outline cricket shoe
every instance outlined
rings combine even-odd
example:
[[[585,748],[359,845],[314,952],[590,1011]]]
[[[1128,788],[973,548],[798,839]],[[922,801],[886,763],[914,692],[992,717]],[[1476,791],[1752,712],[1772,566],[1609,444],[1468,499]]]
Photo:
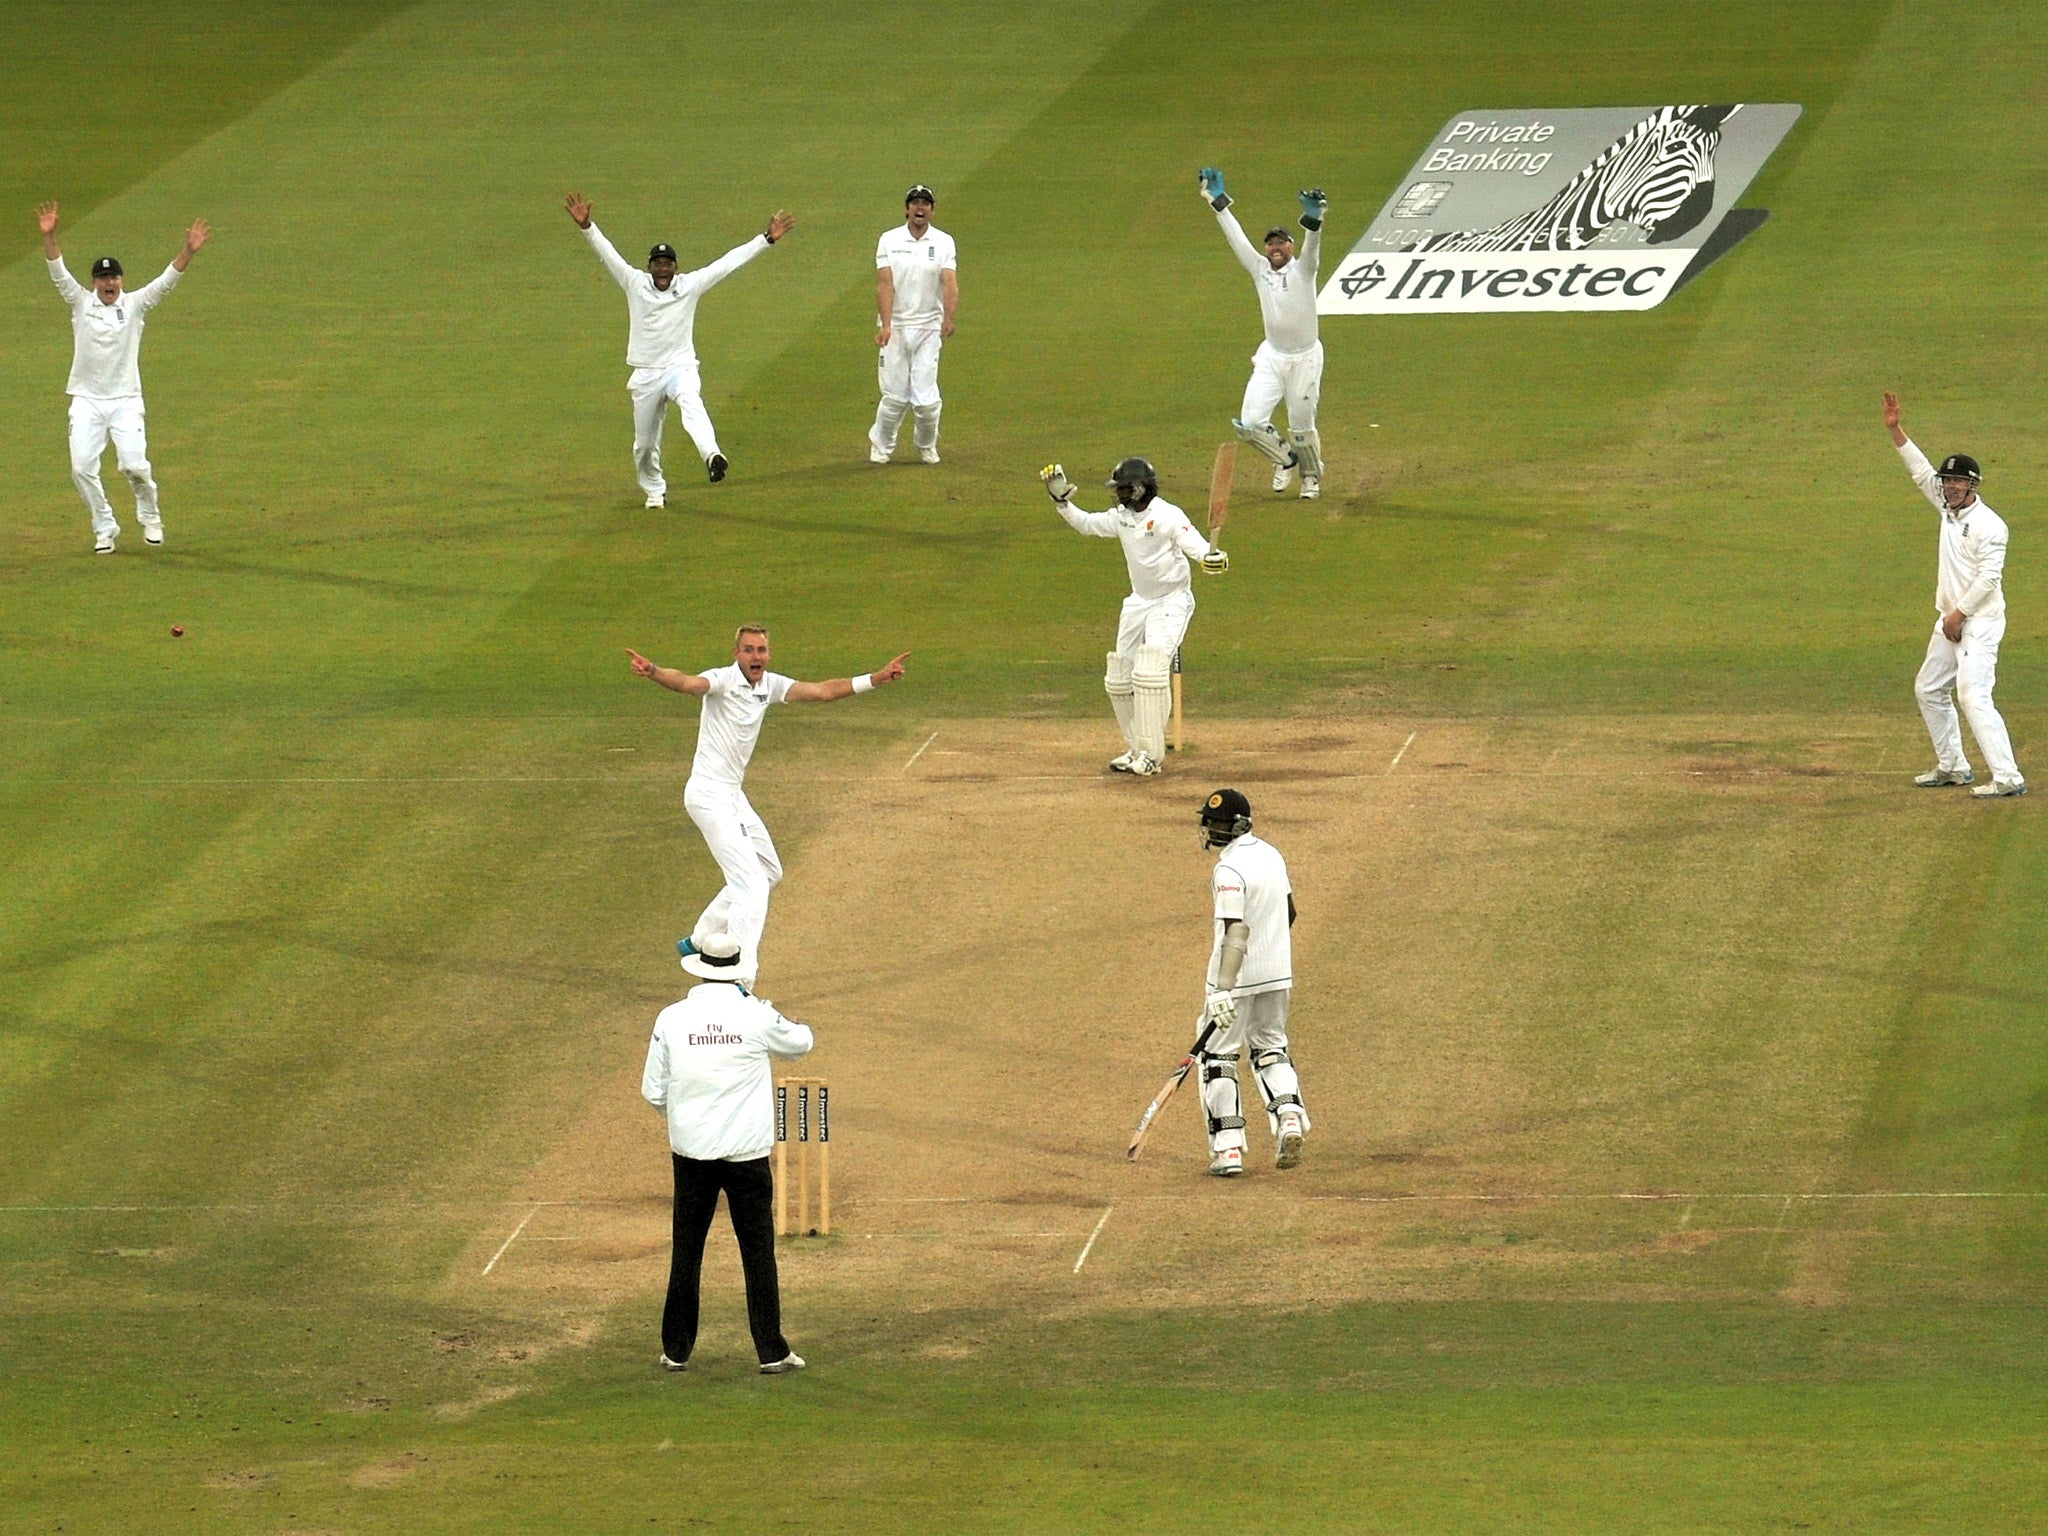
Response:
[[[890,462],[892,456],[891,451],[877,446],[871,438],[868,442],[868,459],[871,464],[886,464]]]
[[[937,464],[941,462],[941,458],[936,446],[919,448],[919,456],[921,461],[926,464]]]
[[[161,524],[144,525],[144,538],[146,546],[161,547],[164,542],[164,533]]]
[[[1242,1149],[1233,1147],[1213,1152],[1208,1171],[1212,1176],[1223,1178],[1238,1177],[1244,1173]]]
[[[684,1372],[688,1370],[688,1364],[686,1360],[674,1360],[664,1352],[659,1357],[659,1367],[665,1372]]]
[[[1140,754],[1130,749],[1109,761],[1108,767],[1109,771],[1117,773],[1129,773],[1134,771],[1134,765]]]
[[[794,1373],[805,1369],[807,1362],[800,1356],[793,1352],[780,1361],[762,1363],[758,1368],[761,1375],[777,1375]]]
[[[729,462],[722,453],[714,453],[707,462],[707,472],[710,483],[719,483],[725,478],[729,468]]]
[[[646,509],[657,510],[665,508],[665,494],[651,494],[646,497],[644,505]]]
[[[104,534],[96,536],[95,547],[95,554],[109,554],[115,552],[115,536],[110,534]]]
[[[1126,771],[1136,776],[1156,776],[1162,772],[1162,763],[1143,752],[1133,753],[1131,765]]]
[[[1320,495],[1320,476],[1303,475],[1301,484],[1300,497],[1304,499],[1317,499]]]
[[[1284,493],[1292,483],[1295,471],[1295,465],[1291,462],[1275,469],[1270,486],[1275,494]]]
[[[1301,1118],[1298,1114],[1283,1111],[1280,1117],[1280,1128],[1276,1151],[1275,1166],[1279,1169],[1289,1169],[1300,1165],[1305,1139],[1305,1132]]]
[[[1974,774],[1971,769],[1949,770],[1937,768],[1916,776],[1913,781],[1916,786],[1925,788],[1946,787],[1967,785],[1973,782]]]
[[[1994,778],[1990,783],[1971,789],[1971,797],[1983,799],[2024,796],[2028,788],[2024,781],[2005,781]]]

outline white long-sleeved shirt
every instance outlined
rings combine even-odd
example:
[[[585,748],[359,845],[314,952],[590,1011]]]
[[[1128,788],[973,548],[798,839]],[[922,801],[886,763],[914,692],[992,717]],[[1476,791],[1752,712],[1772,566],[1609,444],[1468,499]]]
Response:
[[[770,247],[765,235],[759,235],[703,268],[677,273],[666,290],[657,288],[650,273],[627,264],[593,221],[583,233],[605,267],[626,294],[631,319],[627,363],[632,368],[665,368],[695,360],[693,329],[697,303],[704,293]]]
[[[1248,833],[1233,840],[1221,854],[1212,876],[1215,934],[1206,980],[1211,991],[1217,986],[1225,925],[1232,920],[1245,922],[1248,929],[1247,952],[1231,995],[1242,997],[1291,987],[1291,932],[1287,913],[1291,884],[1283,856],[1270,844]]]
[[[60,259],[46,262],[52,282],[72,313],[74,358],[67,385],[68,395],[99,399],[140,396],[139,351],[147,313],[175,287],[182,275],[172,264],[159,277],[139,290],[126,291],[111,305],[103,303],[94,289],[79,284]]]
[[[764,671],[759,685],[749,683],[737,662],[703,673],[710,690],[702,696],[697,744],[690,780],[693,786],[715,785],[731,788],[741,788],[768,707],[785,701],[793,680],[787,676]]]
[[[1305,231],[1295,256],[1276,271],[1264,253],[1253,245],[1228,207],[1216,211],[1217,220],[1234,254],[1253,279],[1259,297],[1267,343],[1279,354],[1297,354],[1311,350],[1319,341],[1316,304],[1321,230]]]
[[[1121,541],[1134,597],[1153,601],[1191,587],[1189,560],[1202,558],[1210,544],[1178,507],[1155,496],[1139,513],[1123,507],[1091,514],[1068,503],[1055,502],[1055,507],[1066,522],[1078,532],[1095,537],[1115,537]]]
[[[2006,523],[1978,498],[1958,512],[1949,510],[1944,500],[1938,475],[1922,450],[1910,439],[1898,450],[1910,476],[1942,516],[1935,601],[1938,615],[1960,609],[1967,618],[2004,616],[2002,577],[2009,535]]]
[[[876,266],[892,271],[893,314],[886,317],[893,326],[910,329],[940,326],[944,319],[943,271],[957,270],[957,248],[951,236],[931,225],[922,237],[912,235],[906,223],[884,232],[877,243]]]
[[[772,1057],[799,1058],[814,1047],[813,1031],[729,983],[702,983],[658,1014],[643,1075],[642,1093],[649,1103],[666,1113],[672,1150],[678,1155],[700,1160],[750,1160],[768,1155],[774,1145]]]

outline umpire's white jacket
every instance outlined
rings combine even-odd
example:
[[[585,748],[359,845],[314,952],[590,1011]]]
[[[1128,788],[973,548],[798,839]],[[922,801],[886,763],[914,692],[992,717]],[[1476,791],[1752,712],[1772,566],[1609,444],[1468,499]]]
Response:
[[[698,1160],[751,1160],[769,1155],[774,1139],[771,1056],[800,1057],[813,1049],[813,1031],[729,983],[704,983],[660,1013],[654,1027],[643,1078],[642,1096],[666,1114],[673,1153]]]

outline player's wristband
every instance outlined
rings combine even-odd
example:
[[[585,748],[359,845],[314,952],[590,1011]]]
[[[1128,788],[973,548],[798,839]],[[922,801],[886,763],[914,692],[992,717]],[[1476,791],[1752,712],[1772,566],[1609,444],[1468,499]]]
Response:
[[[1322,226],[1322,218],[1304,215],[1301,220],[1301,225],[1306,231],[1313,232],[1320,230]]]
[[[1221,195],[1211,200],[1212,209],[1216,212],[1221,213],[1232,206],[1233,200],[1227,195]]]
[[[875,685],[871,674],[856,675],[850,680],[852,691],[856,695],[871,691]]]

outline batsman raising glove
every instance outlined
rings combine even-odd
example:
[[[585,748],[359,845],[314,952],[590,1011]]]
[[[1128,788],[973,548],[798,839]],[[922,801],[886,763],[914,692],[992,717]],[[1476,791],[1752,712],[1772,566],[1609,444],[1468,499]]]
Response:
[[[1328,208],[1328,198],[1320,187],[1299,191],[1299,197],[1303,211],[1301,222],[1303,228],[1312,232],[1320,229]]]
[[[1231,206],[1233,200],[1226,194],[1223,173],[1215,167],[1205,167],[1198,173],[1203,194],[1215,211],[1220,212]]]
[[[1228,555],[1220,549],[1212,548],[1200,558],[1200,566],[1205,575],[1221,575],[1228,571],[1230,564]]]
[[[1075,488],[1061,465],[1056,463],[1046,466],[1040,471],[1040,478],[1054,502],[1063,506],[1070,500]]]

